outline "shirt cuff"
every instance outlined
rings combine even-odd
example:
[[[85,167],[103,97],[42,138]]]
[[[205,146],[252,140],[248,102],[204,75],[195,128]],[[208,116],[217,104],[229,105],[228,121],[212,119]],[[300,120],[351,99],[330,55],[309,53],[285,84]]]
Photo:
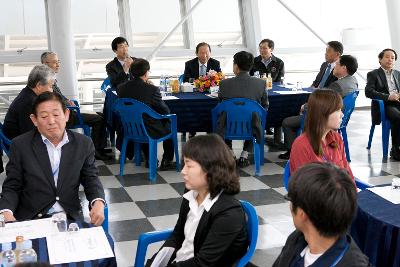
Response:
[[[2,212],[7,212],[7,211],[11,213],[12,216],[13,214],[13,212],[9,209],[2,209],[1,211],[0,209],[0,214],[4,213]]]
[[[94,202],[98,200],[102,201],[105,206],[106,206],[106,201],[104,199],[100,198],[95,198],[95,199],[91,201],[90,206],[91,207],[93,207]]]

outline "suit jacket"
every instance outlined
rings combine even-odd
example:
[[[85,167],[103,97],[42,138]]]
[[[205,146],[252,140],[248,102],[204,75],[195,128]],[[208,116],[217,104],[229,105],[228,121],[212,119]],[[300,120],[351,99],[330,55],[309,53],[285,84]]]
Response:
[[[67,130],[69,142],[62,147],[62,152],[59,169],[59,174],[56,188],[50,162],[46,146],[43,141],[39,132],[35,129],[13,139],[10,150],[10,158],[6,168],[7,177],[3,184],[0,202],[0,209],[8,209],[12,210],[17,220],[25,220],[39,218],[46,214],[56,201],[56,199],[68,215],[75,219],[81,218],[81,208],[79,196],[79,185],[82,184],[89,203],[96,198],[100,198],[104,199],[104,191],[101,183],[98,178],[98,170],[95,164],[95,160],[94,156],[95,152],[93,143],[89,138],[83,135]]]
[[[4,120],[4,133],[9,139],[13,139],[13,138],[31,130],[35,128],[34,124],[29,117],[32,111],[32,105],[37,96],[33,90],[27,87],[25,87],[12,102],[8,110]]]
[[[191,60],[190,60],[185,63],[184,78],[183,82],[188,82],[190,77],[191,78],[197,79],[199,76],[199,62],[197,57]],[[207,63],[207,65],[206,72],[207,72],[212,69],[213,70],[217,72],[221,72],[220,63],[219,61],[212,58],[210,58]]]
[[[272,54],[271,59],[272,61],[268,64],[267,68],[262,61],[262,57],[260,56],[255,57],[253,66],[251,70],[250,71],[250,75],[253,76],[255,71],[259,71],[260,75],[271,73],[271,75],[273,82],[281,82],[281,78],[285,75],[284,64],[284,63],[281,59],[277,57]]]
[[[113,60],[106,65],[106,70],[108,77],[113,88],[117,88],[117,86],[129,80],[130,76],[130,75],[125,73],[122,66],[117,57],[116,56]],[[132,57],[130,57],[134,60],[136,58]]]
[[[335,265],[338,267],[346,267],[350,266],[355,267],[368,267],[373,266],[369,263],[369,259],[362,253],[357,245],[354,241],[349,235],[345,235],[340,238],[341,243],[337,242],[322,255],[315,263],[316,266],[330,266],[340,254],[343,250],[346,242],[349,246],[349,247],[340,261]],[[282,249],[281,253],[275,261],[272,267],[290,267],[292,262],[303,250],[307,245],[304,235],[300,232],[296,230],[289,236],[284,247]]]
[[[367,74],[367,82],[365,92],[366,97],[374,99],[380,99],[385,101],[385,105],[390,105],[392,101],[388,101],[389,94],[389,90],[387,81],[386,76],[382,68],[379,68],[372,71]],[[380,124],[380,113],[378,104],[376,102],[372,102],[371,108],[371,112],[373,124]],[[398,90],[400,89],[399,84],[400,86],[400,71],[393,69],[393,73],[394,81],[395,85]]]
[[[342,97],[342,98],[358,89],[358,84],[357,80],[354,76],[350,75],[340,79],[330,84],[327,88],[331,89],[339,93]]]
[[[222,193],[208,212],[204,211],[197,228],[194,239],[194,257],[185,261],[170,264],[167,266],[186,267],[223,267],[231,266],[247,252],[248,244],[245,214],[238,200],[231,195]],[[180,209],[178,220],[172,234],[164,244],[163,247],[171,247],[175,248],[175,252],[171,259],[175,259],[175,253],[180,249],[185,238],[184,231],[187,215],[190,210],[188,200],[183,199]]]
[[[322,79],[326,69],[327,68],[329,63],[327,62],[323,62],[320,68],[320,70],[315,79],[313,83],[312,82],[312,87],[316,87],[317,88]],[[324,87],[328,87],[331,83],[337,80],[337,79],[333,74],[333,69],[332,67],[330,74],[327,79],[325,83]]]
[[[267,94],[265,81],[259,78],[252,77],[246,72],[241,72],[235,77],[223,80],[220,82],[219,89],[218,97],[221,101],[232,98],[247,98],[255,101],[259,103],[266,109],[268,106],[268,98]]]
[[[170,112],[168,107],[162,99],[159,88],[155,86],[145,82],[139,78],[135,78],[127,82],[118,86],[116,90],[118,97],[123,98],[131,98],[142,102],[150,107],[157,112],[161,114],[169,114]],[[169,119],[163,120],[159,120],[151,118],[145,114],[147,116],[143,116],[145,125],[149,135],[155,138],[160,138],[158,137],[164,136],[170,132]]]

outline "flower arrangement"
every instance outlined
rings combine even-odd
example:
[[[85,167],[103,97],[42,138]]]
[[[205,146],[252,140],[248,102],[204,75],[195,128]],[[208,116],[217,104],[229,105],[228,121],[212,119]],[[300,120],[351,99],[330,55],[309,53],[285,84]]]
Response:
[[[210,92],[210,87],[217,86],[219,86],[220,80],[225,79],[225,75],[221,72],[217,72],[213,70],[211,70],[205,75],[200,77],[194,81],[194,84],[198,92]]]

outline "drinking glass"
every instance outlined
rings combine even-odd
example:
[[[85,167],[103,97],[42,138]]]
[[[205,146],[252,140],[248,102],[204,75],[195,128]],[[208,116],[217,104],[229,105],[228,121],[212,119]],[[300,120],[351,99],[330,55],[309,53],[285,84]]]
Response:
[[[66,232],[67,230],[67,219],[66,214],[61,212],[62,213],[57,213],[52,215],[52,221],[54,224],[56,228],[59,232]]]
[[[68,232],[75,232],[79,231],[79,227],[77,223],[70,223],[68,228]]]

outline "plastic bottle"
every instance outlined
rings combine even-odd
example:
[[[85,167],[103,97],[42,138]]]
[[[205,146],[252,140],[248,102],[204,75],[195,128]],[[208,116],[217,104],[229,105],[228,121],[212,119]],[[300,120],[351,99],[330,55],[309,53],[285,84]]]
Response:
[[[10,243],[4,243],[2,244],[2,248],[3,252],[1,254],[1,266],[8,267],[14,266],[16,263],[16,257],[15,253],[12,249],[12,244]]]
[[[18,261],[19,263],[36,262],[37,260],[37,255],[34,249],[32,249],[32,241],[30,240],[26,240],[22,243],[22,247],[19,253],[18,257]]]
[[[272,81],[271,73],[268,73],[267,82],[267,89],[272,89],[273,84]]]
[[[160,83],[159,85],[160,91],[164,91],[165,89],[165,80],[164,75],[161,75],[160,78]]]
[[[15,250],[14,250],[17,262],[18,262],[19,254],[22,248],[22,245],[24,241],[24,237],[22,236],[17,236],[16,239],[16,245]]]

